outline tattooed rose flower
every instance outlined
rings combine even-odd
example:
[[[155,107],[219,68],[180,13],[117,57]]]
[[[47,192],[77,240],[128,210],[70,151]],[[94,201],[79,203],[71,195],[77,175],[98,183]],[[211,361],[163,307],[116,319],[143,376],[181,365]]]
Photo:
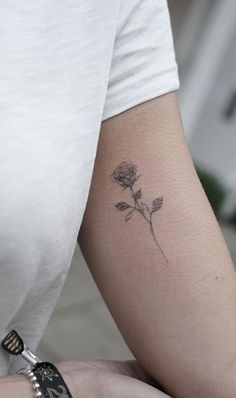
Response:
[[[117,182],[120,185],[125,188],[128,187],[132,187],[135,182],[138,178],[136,174],[137,170],[137,166],[130,162],[126,162],[124,161],[119,164],[119,166],[113,171],[112,175],[113,181]]]
[[[125,214],[125,223],[132,219],[134,214],[138,214],[142,216],[147,223],[148,223],[150,232],[154,240],[156,245],[160,250],[167,264],[168,260],[164,252],[157,239],[154,231],[152,218],[154,213],[155,213],[161,209],[163,204],[163,197],[161,196],[155,198],[152,202],[151,206],[148,206],[145,202],[141,201],[143,194],[142,189],[135,187],[135,183],[140,176],[139,174],[137,177],[137,166],[131,162],[122,161],[113,171],[111,175],[112,180],[116,182],[124,188],[130,187],[129,192],[133,201],[130,204],[125,201],[121,201],[115,204],[115,206],[117,209]]]

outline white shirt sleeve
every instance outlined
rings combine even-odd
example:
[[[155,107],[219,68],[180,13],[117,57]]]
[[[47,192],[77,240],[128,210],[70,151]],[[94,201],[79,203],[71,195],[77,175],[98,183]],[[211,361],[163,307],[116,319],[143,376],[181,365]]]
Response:
[[[117,25],[116,36],[114,45],[106,96],[103,112],[102,121],[122,112],[134,106],[169,92],[177,90],[179,86],[178,68],[176,62],[168,6],[166,0],[121,0],[119,19]]]

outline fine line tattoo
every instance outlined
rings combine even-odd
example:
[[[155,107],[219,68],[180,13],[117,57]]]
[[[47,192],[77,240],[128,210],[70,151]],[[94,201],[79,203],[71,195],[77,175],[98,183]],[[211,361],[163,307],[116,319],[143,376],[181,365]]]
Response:
[[[140,187],[137,191],[134,187],[134,184],[141,175],[137,175],[137,166],[131,162],[122,161],[113,171],[111,175],[113,181],[117,183],[124,189],[129,188],[134,203],[132,205],[124,201],[118,202],[115,206],[118,210],[123,211],[128,210],[128,211],[125,217],[125,221],[128,222],[132,217],[135,212],[137,212],[142,215],[146,222],[148,223],[151,234],[155,242],[162,254],[166,262],[168,263],[168,260],[157,239],[154,231],[153,226],[152,218],[154,213],[161,209],[163,202],[163,197],[161,196],[154,199],[150,207],[145,203],[141,201],[142,192]]]

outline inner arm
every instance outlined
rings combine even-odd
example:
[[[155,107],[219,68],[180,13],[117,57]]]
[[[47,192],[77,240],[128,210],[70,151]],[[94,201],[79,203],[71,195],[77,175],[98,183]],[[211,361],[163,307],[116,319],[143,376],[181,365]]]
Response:
[[[235,271],[221,232],[195,171],[184,136],[176,93],[168,94],[144,103],[105,121],[102,126],[90,193],[79,237],[79,244],[94,278],[119,328],[133,354],[144,368],[174,397],[188,398],[235,397],[236,391],[235,373],[236,345],[236,284]],[[119,179],[119,167],[123,161],[134,165],[132,185],[126,187]],[[149,214],[155,207],[155,199],[157,210]]]
[[[88,202],[78,240],[83,253],[94,278],[121,332],[134,355],[147,372],[163,385],[171,396],[185,398],[235,397],[236,391],[235,373],[236,345],[236,283],[235,272],[231,258],[214,215],[196,174],[183,132],[177,96],[174,92],[146,102],[103,122]],[[129,168],[126,183],[124,179],[125,166]]]

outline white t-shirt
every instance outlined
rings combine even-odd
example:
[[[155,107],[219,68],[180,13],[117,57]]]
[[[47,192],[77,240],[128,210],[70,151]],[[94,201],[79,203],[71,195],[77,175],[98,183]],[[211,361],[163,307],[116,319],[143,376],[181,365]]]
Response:
[[[143,102],[177,89],[179,84],[168,11],[166,0],[73,0],[13,1],[1,0],[0,5],[0,340],[13,328],[17,330],[32,349],[36,349],[60,294],[72,259],[88,195],[94,163],[101,122],[106,119]],[[20,358],[10,357],[0,348],[0,375],[10,374],[26,363]]]

